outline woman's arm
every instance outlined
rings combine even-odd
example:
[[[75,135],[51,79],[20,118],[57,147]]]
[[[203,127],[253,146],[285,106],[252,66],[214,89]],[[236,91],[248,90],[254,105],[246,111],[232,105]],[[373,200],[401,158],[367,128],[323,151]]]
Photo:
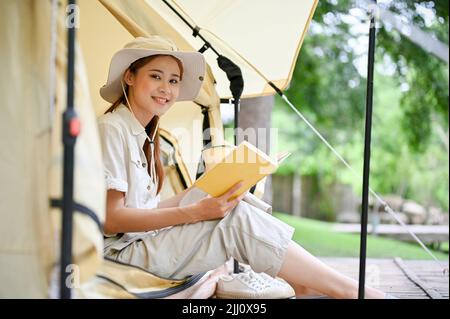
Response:
[[[108,234],[146,231],[159,229],[170,226],[195,222],[193,210],[195,210],[194,205],[183,207],[144,209],[133,208],[125,207],[125,193],[115,190],[107,190],[107,199],[106,218],[104,226],[104,232]]]
[[[158,208],[163,208],[178,207],[181,200],[184,196],[191,188],[190,186],[189,188],[188,188],[176,195],[158,203]]]
[[[221,196],[205,198],[196,203],[187,206],[181,207],[146,209],[141,209],[125,207],[125,193],[115,190],[107,190],[107,197],[106,218],[104,226],[104,233],[109,234],[147,231],[159,229],[170,226],[193,223],[201,221],[222,218],[230,212],[239,202],[243,198],[244,194],[234,199],[230,200],[231,196],[243,185],[238,183]]]

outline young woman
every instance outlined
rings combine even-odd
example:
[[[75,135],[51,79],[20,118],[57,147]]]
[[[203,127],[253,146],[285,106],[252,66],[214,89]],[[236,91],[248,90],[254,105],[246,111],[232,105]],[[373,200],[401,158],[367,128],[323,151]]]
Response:
[[[291,240],[293,228],[241,200],[244,195],[232,200],[231,196],[241,185],[236,185],[220,197],[207,197],[189,205],[180,207],[180,202],[190,189],[164,201],[160,201],[159,195],[164,179],[163,168],[160,158],[158,126],[160,117],[177,101],[195,99],[201,87],[205,69],[204,57],[198,52],[180,52],[172,42],[161,37],[155,36],[148,38],[137,38],[115,54],[111,62],[107,84],[100,89],[101,96],[112,105],[99,120],[107,188],[107,210],[104,232],[108,237],[105,241],[105,255],[146,269],[151,272],[164,277],[182,278],[189,275],[218,268],[231,257],[250,266],[256,272],[263,272],[273,277],[278,276],[290,283],[298,296],[312,290],[336,298],[357,298],[357,282],[340,274],[320,261]],[[385,298],[384,292],[371,288],[366,288],[366,298]]]

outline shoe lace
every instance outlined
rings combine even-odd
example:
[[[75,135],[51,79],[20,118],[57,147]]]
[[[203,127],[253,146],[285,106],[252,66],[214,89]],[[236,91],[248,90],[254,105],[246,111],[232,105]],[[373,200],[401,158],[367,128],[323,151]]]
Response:
[[[254,289],[258,291],[260,291],[266,288],[267,288],[271,286],[263,279],[252,271],[248,271],[250,272],[243,273],[241,277],[242,281],[249,286]]]
[[[272,285],[280,287],[285,285],[286,284],[270,276],[265,273],[259,273],[260,277],[262,277],[262,281],[263,279],[268,285]]]

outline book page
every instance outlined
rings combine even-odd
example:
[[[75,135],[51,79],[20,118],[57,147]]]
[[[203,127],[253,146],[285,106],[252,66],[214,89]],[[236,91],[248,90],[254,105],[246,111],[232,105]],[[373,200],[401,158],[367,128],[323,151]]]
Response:
[[[223,159],[195,181],[194,185],[214,197],[221,195],[238,182],[243,180],[243,185],[232,197],[238,196],[249,189],[267,175],[272,174],[277,168],[276,160],[272,159],[266,154],[249,143],[244,141],[236,148],[228,154]]]

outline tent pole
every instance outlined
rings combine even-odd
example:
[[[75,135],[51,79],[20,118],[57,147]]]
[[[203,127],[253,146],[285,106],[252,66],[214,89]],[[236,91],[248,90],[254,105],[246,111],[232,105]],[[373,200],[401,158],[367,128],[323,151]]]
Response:
[[[368,66],[367,77],[366,106],[365,131],[364,158],[363,179],[362,205],[361,220],[360,249],[359,281],[358,299],[364,299],[365,276],[366,266],[367,231],[368,215],[368,204],[369,186],[370,164],[371,140],[372,118],[373,91],[374,56],[376,31],[375,26],[375,6],[371,14],[369,36]]]
[[[235,130],[234,135],[234,142],[235,146],[237,146],[239,141],[238,140],[238,135],[239,121],[238,116],[239,118],[239,107],[240,99],[234,99],[234,126]],[[234,273],[238,273],[240,272],[239,267],[239,262],[235,259],[233,259],[233,271]]]
[[[74,89],[75,67],[75,23],[69,24],[71,19],[73,19],[76,13],[76,0],[68,0],[68,11],[66,23],[68,30],[67,82],[67,107],[63,115],[63,136],[62,136],[64,148],[63,163],[63,184],[62,213],[61,241],[60,254],[60,299],[71,299],[71,283],[68,281],[71,270],[72,258],[72,244],[73,212],[74,208],[73,195],[74,163],[74,148],[77,136],[79,132],[79,124],[77,116],[74,110]]]

